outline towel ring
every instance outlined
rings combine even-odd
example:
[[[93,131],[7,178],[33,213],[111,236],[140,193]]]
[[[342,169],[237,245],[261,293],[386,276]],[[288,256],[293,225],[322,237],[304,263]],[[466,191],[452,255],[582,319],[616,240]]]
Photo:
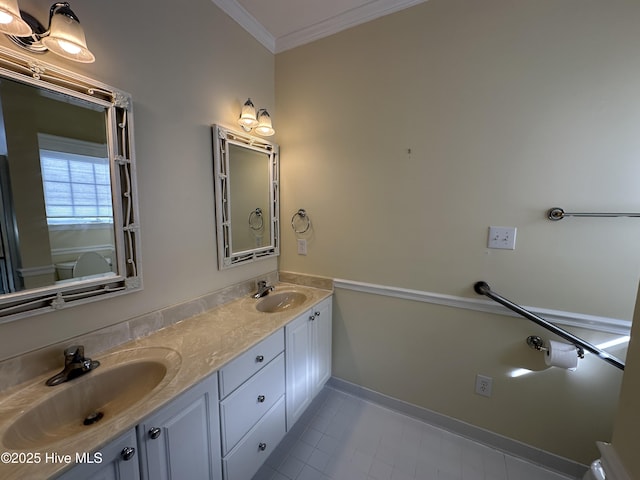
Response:
[[[309,217],[304,209],[299,209],[292,217],[291,221],[291,225],[295,233],[299,234],[306,233],[309,229],[311,225],[310,217]],[[306,219],[306,226],[301,230],[297,230],[294,224],[294,219],[298,216],[302,219]]]
[[[249,214],[249,216],[248,221],[251,229],[255,231],[261,230],[263,228],[264,224],[264,219],[263,215],[262,210],[261,208],[257,208]],[[253,217],[255,216],[258,220],[259,218],[259,225],[254,224]]]

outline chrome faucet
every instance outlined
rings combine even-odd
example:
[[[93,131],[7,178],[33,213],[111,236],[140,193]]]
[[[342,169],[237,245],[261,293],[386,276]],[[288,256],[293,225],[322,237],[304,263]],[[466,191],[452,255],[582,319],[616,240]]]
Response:
[[[253,296],[253,298],[258,299],[268,295],[269,292],[274,290],[275,286],[268,286],[266,282],[267,281],[262,280],[257,282],[257,286],[258,290]]]
[[[75,345],[64,350],[65,364],[64,369],[59,373],[50,378],[46,382],[46,386],[53,386],[61,384],[95,369],[100,365],[100,361],[95,361],[84,357],[84,346],[80,345]]]

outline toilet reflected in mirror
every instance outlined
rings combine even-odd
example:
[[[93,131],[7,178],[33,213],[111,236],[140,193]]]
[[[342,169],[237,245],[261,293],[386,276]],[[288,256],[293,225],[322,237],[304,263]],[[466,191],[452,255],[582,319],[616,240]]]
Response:
[[[111,266],[105,257],[95,252],[86,252],[81,255],[75,263],[72,274],[73,278],[84,277],[94,275],[98,275],[111,272]]]

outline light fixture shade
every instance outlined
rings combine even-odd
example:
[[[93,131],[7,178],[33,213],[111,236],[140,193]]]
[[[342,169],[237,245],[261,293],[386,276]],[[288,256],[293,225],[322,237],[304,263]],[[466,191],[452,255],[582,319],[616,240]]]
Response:
[[[258,121],[256,115],[256,111],[255,107],[250,98],[244,103],[242,109],[241,114],[238,121],[241,126],[247,131],[248,131],[257,126],[259,122]]]
[[[8,35],[21,36],[28,36],[33,34],[31,27],[21,18],[17,0],[0,0],[0,32]]]
[[[260,109],[258,113],[258,125],[255,129],[256,133],[262,136],[270,136],[274,135],[275,131],[272,127],[272,123],[271,118],[269,114],[266,109]]]
[[[83,28],[77,20],[63,13],[58,12],[54,12],[50,25],[50,34],[42,39],[42,43],[52,52],[69,59],[83,63],[93,63],[96,57],[91,53],[87,47]]]

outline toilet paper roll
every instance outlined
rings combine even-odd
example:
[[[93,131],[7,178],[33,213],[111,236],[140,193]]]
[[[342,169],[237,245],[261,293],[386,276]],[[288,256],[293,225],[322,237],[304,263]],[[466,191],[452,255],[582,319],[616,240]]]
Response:
[[[545,361],[546,365],[572,370],[576,369],[578,365],[578,360],[577,349],[574,345],[562,342],[552,341],[548,341],[547,349],[545,356]]]

